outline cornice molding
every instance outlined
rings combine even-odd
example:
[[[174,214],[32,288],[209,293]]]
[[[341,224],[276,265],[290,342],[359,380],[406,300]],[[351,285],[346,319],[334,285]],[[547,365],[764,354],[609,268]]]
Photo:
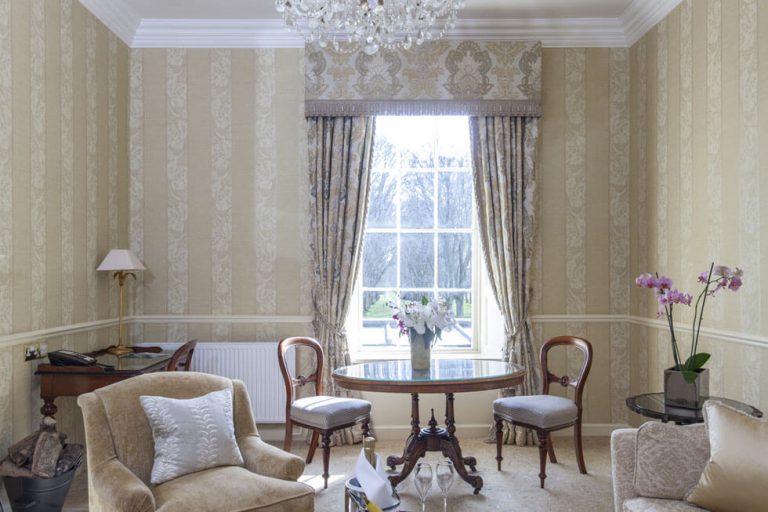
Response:
[[[683,1],[681,0],[655,0],[651,1],[639,0],[634,0],[621,15],[619,18],[625,34],[627,48],[632,46]]]
[[[81,4],[95,16],[129,47],[133,47],[133,39],[142,21],[130,8],[123,0],[79,0]]]
[[[281,19],[139,19],[123,0],[79,0],[131,48],[302,48],[304,43],[301,37],[286,28]],[[551,48],[578,47],[630,47],[683,0],[634,0],[618,18],[460,19],[446,39],[503,40],[540,40],[543,46]]]

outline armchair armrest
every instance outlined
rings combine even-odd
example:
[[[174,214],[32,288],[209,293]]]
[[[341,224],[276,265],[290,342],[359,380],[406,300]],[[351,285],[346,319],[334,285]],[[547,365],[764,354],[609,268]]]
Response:
[[[634,482],[636,462],[636,447],[637,429],[619,429],[612,432],[611,440],[611,461],[615,512],[622,512],[623,506],[624,501],[638,496],[635,490]]]
[[[150,489],[132,472],[116,459],[111,459],[100,464],[89,473],[89,492],[91,505],[98,504],[95,510],[122,512],[151,512],[155,511],[156,506],[154,497]]]
[[[296,481],[302,474],[305,466],[304,461],[298,457],[266,443],[256,433],[239,437],[237,441],[245,463],[245,467],[251,472],[266,476],[287,480]]]

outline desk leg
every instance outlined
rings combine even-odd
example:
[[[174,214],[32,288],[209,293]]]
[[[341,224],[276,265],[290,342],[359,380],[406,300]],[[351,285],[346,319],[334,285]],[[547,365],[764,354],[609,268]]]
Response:
[[[53,418],[57,411],[57,407],[54,402],[55,399],[51,397],[43,397],[44,403],[40,411],[44,417],[48,416]]]

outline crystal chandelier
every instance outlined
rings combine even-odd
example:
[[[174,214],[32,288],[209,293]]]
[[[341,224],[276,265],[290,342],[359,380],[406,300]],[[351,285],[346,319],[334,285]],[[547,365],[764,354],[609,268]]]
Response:
[[[287,26],[297,31],[309,42],[317,42],[324,48],[329,41],[338,50],[340,41],[348,41],[363,49],[366,54],[374,54],[381,48],[410,48],[415,41],[417,45],[431,39],[442,38],[447,30],[454,27],[458,10],[464,6],[465,0],[275,0],[276,10],[282,14]]]

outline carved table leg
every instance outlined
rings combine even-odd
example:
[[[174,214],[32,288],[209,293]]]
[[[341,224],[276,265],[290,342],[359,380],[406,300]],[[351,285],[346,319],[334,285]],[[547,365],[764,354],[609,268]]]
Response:
[[[419,420],[419,398],[418,393],[412,393],[411,427],[412,427],[411,433],[406,441],[402,457],[392,456],[387,457],[387,465],[391,470],[395,470],[397,465],[403,464],[406,460],[412,442],[418,437],[420,431]]]
[[[54,398],[43,398],[44,404],[41,409],[41,413],[44,417],[48,416],[49,417],[54,417],[58,409],[54,402]]]
[[[444,456],[448,457],[452,461],[457,472],[466,482],[473,486],[475,494],[478,494],[483,485],[483,481],[481,477],[468,474],[465,465],[468,465],[472,471],[476,471],[476,461],[475,457],[463,457],[459,442],[455,435],[454,393],[446,393],[446,411],[445,422],[447,429],[447,435],[445,439],[441,444],[441,450]]]

